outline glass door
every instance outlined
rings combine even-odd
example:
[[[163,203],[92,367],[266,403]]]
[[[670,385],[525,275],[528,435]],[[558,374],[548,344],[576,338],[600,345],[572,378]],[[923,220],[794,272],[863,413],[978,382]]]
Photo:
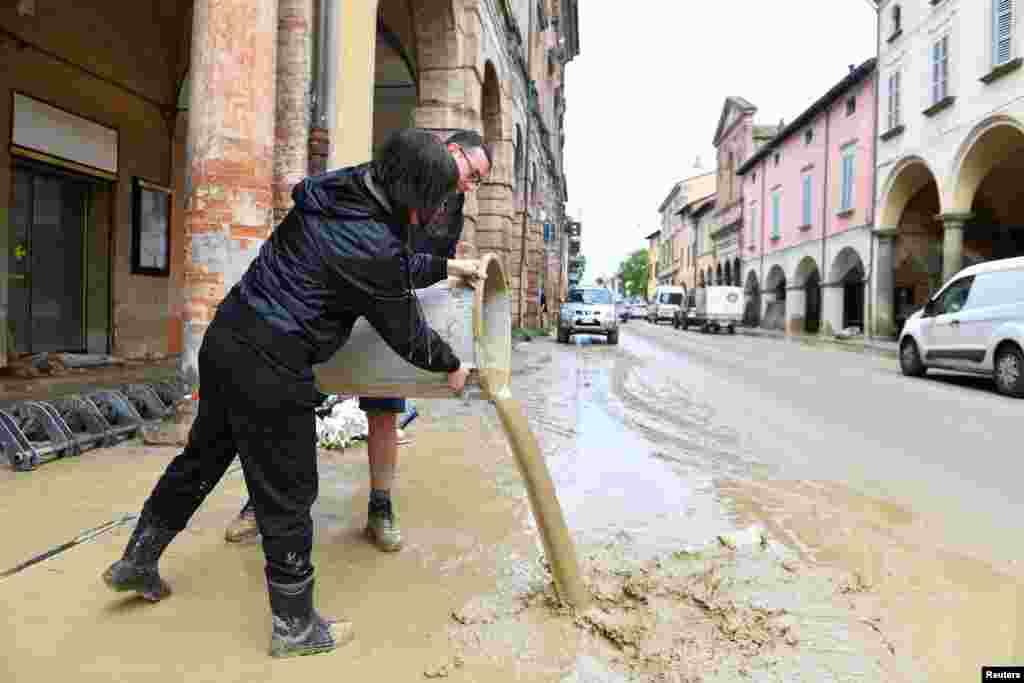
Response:
[[[72,176],[18,165],[14,170],[14,202],[9,249],[13,251],[9,312],[16,354],[50,351],[85,351],[85,239],[92,183]]]

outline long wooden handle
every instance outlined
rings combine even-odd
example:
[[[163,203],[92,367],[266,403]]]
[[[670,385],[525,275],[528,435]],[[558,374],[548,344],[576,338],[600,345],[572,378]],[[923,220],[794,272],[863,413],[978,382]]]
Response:
[[[530,428],[526,417],[519,402],[509,397],[494,397],[494,403],[509,440],[527,489],[532,510],[540,531],[547,558],[552,570],[558,595],[564,602],[581,611],[587,607],[590,601],[590,594],[582,580],[573,541],[569,534],[550,474],[537,441]]]

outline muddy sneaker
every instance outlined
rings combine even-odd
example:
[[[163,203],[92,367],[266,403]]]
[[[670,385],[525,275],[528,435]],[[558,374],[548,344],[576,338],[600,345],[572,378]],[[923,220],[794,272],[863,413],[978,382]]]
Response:
[[[317,654],[329,652],[351,641],[355,635],[351,622],[324,619],[313,607],[314,577],[310,577],[294,585],[268,581],[268,590],[272,616],[272,630],[269,654],[276,659]]]
[[[225,539],[227,542],[236,543],[258,536],[260,534],[256,521],[255,511],[251,503],[247,503],[233,522],[230,524],[225,533]]]
[[[370,510],[365,531],[367,538],[376,545],[378,549],[384,552],[396,552],[402,548],[402,537],[389,505],[386,510]]]
[[[104,583],[112,590],[120,592],[134,591],[150,602],[157,602],[171,595],[171,588],[160,576],[158,570],[158,562],[163,552],[176,535],[176,531],[156,527],[141,521],[134,530],[121,559],[110,566],[102,576]]]

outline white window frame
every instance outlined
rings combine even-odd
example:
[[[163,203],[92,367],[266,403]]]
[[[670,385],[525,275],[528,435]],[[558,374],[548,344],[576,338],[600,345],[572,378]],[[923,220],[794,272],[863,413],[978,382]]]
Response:
[[[999,67],[1015,59],[1015,31],[1016,17],[1014,0],[991,0],[992,32],[991,42],[992,66]],[[999,21],[1005,16],[1005,21]]]
[[[930,87],[931,105],[936,104],[950,95],[949,82],[950,78],[950,57],[949,53],[950,33],[944,33],[931,42],[929,62],[930,68]]]
[[[888,83],[888,126],[887,130],[892,130],[901,125],[902,112],[901,109],[901,83],[902,77],[900,69],[897,69],[889,74]]]
[[[848,211],[854,208],[855,187],[856,173],[856,145],[850,145],[843,149],[841,153],[841,163],[840,212]]]

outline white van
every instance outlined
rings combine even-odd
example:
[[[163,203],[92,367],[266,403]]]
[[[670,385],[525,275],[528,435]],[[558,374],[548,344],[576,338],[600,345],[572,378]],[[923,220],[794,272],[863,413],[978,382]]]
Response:
[[[683,304],[686,292],[685,288],[680,286],[657,286],[648,306],[647,313],[648,321],[656,324],[663,320],[673,321],[676,313]]]
[[[930,367],[993,376],[998,392],[1011,396],[1024,397],[1024,277],[1024,257],[986,262],[964,269],[951,278],[928,302],[924,309],[916,312],[907,320],[899,338],[900,365],[903,374],[921,378]]]

